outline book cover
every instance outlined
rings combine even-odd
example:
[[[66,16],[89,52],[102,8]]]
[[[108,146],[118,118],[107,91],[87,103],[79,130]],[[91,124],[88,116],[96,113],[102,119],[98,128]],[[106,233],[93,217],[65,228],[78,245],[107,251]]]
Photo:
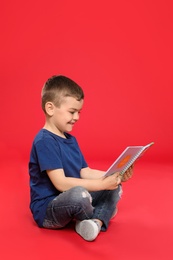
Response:
[[[146,150],[154,144],[154,142],[153,142],[143,146],[128,146],[122,153],[114,162],[109,168],[106,172],[105,175],[106,176],[108,176],[116,172],[120,172],[121,175],[123,175],[128,168],[140,157],[141,157]]]

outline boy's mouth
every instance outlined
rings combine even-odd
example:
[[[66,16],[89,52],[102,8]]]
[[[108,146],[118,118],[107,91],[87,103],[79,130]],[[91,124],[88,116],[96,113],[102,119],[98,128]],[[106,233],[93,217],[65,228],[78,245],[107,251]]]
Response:
[[[76,122],[69,122],[69,124],[73,126],[75,123]]]

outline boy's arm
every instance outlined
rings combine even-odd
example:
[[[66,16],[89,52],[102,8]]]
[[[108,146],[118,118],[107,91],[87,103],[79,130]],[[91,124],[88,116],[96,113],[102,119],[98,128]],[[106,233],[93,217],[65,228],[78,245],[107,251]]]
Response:
[[[81,171],[81,178],[88,179],[96,179],[100,178],[104,176],[105,172],[103,171],[92,169],[88,167],[87,168],[83,168]],[[121,181],[124,182],[132,178],[133,175],[134,165],[131,165],[128,169],[123,175],[121,178]]]
[[[119,173],[114,174],[106,178],[88,179],[78,178],[66,177],[64,173],[63,169],[57,169],[55,170],[47,170],[47,173],[51,181],[57,190],[61,191],[62,192],[67,190],[76,186],[81,186],[85,188],[89,191],[109,190],[111,190],[116,189],[121,181],[119,174]]]
[[[86,179],[96,179],[100,178],[104,176],[105,172],[100,170],[92,169],[88,167],[84,168],[82,168],[80,173],[81,177],[81,178]]]

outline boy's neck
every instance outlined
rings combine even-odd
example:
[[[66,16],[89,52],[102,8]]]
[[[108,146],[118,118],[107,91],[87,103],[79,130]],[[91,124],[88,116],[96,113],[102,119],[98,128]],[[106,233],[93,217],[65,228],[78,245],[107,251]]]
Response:
[[[48,131],[53,133],[54,134],[66,139],[66,137],[64,133],[65,132],[61,132],[56,128],[57,129],[52,128],[49,124],[45,123],[45,126],[44,124],[43,129],[49,130]]]

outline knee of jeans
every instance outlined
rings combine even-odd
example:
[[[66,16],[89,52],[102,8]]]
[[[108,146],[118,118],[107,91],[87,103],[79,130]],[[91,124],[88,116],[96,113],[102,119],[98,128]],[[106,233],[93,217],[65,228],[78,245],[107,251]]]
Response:
[[[80,203],[84,204],[85,202],[88,203],[88,201],[91,205],[92,201],[92,198],[88,191],[84,188],[80,186],[77,186],[71,189],[71,199],[74,199],[74,201]]]
[[[123,190],[121,185],[119,185],[119,198],[121,198],[123,193]]]

